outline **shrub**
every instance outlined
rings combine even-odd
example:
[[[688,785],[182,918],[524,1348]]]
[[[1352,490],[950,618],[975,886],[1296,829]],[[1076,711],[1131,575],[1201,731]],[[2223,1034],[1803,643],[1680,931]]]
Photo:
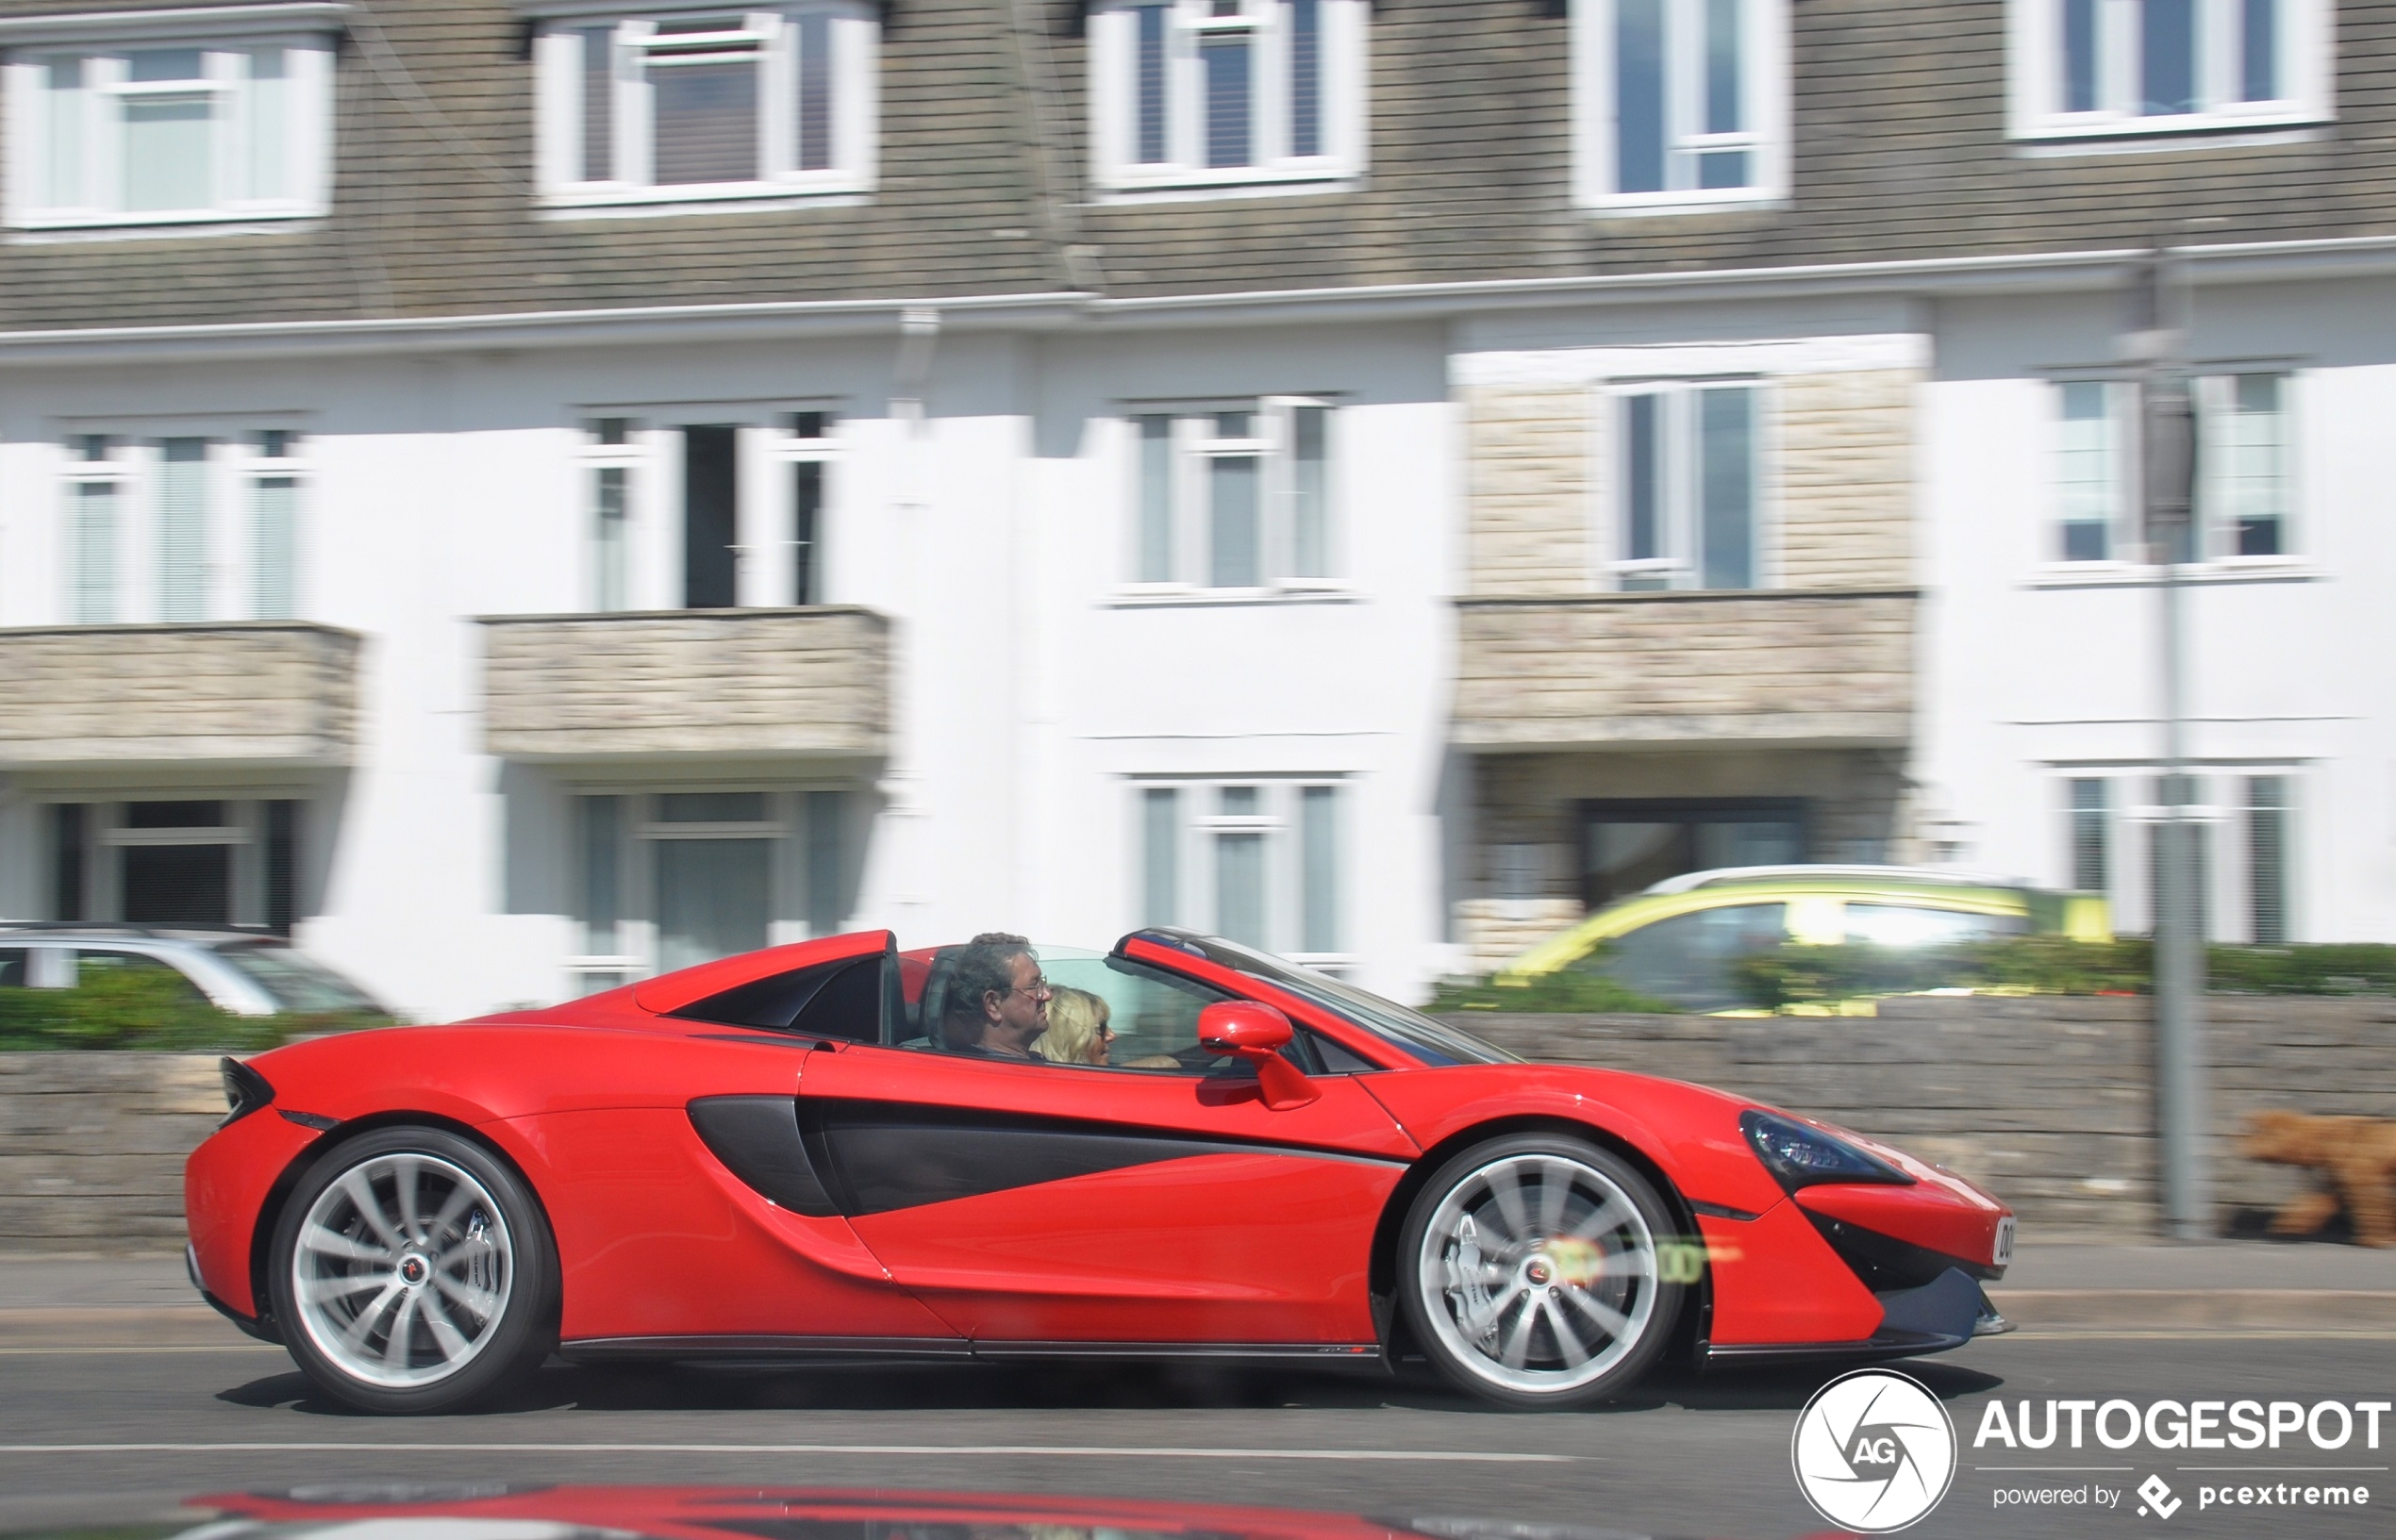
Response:
[[[1569,969],[1540,976],[1521,986],[1498,986],[1487,979],[1442,982],[1425,1010],[1435,1013],[1483,1011],[1572,1014],[1676,1014],[1681,1007],[1640,993],[1603,973]]]
[[[2153,987],[2153,944],[2145,937],[2121,938],[2108,943],[2082,943],[2056,936],[2023,936],[1943,947],[1909,949],[1849,945],[1824,946],[1787,945],[1733,965],[1742,993],[1753,1004],[1771,1009],[1945,988],[2022,994],[2151,994]],[[2206,949],[2206,986],[2209,992],[2271,995],[2369,995],[2396,993],[2396,946],[2342,944],[2289,947],[2211,946]]]
[[[71,989],[0,988],[0,1051],[109,1050],[158,1052],[213,1051],[250,1053],[278,1046],[293,1035],[381,1023],[388,1019],[371,1012],[242,1017],[218,1010],[178,974],[163,968],[87,969],[79,985]]]

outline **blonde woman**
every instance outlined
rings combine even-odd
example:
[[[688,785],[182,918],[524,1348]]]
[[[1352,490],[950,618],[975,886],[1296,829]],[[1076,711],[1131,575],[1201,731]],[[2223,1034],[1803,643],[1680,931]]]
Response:
[[[1048,1008],[1048,1031],[1034,1043],[1035,1052],[1055,1063],[1106,1067],[1113,1035],[1109,1022],[1112,1007],[1101,997],[1086,990],[1058,986],[1054,988]]]

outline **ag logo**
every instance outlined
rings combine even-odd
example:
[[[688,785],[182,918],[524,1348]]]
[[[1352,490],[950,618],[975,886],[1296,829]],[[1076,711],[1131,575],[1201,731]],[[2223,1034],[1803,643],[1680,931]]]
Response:
[[[1816,1393],[1800,1414],[1792,1440],[1792,1465],[1799,1486],[1816,1511],[1832,1523],[1860,1533],[1886,1533],[1904,1529],[1929,1514],[1945,1496],[1955,1473],[1957,1444],[1953,1425],[1941,1404],[1917,1380],[1887,1370],[1858,1370],[1837,1379]]]

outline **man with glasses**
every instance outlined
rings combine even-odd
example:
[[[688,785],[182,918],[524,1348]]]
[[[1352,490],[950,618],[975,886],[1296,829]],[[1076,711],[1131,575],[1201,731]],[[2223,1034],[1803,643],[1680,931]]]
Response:
[[[1052,993],[1027,937],[1005,933],[983,933],[957,952],[953,959],[941,1026],[942,1039],[951,1052],[1038,1062],[1031,1045],[1048,1030],[1048,1003]]]

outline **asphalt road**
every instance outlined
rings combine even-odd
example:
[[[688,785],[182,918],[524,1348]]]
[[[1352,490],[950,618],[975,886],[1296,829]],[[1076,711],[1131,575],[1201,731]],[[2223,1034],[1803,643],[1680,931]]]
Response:
[[[275,1489],[313,1482],[687,1483],[1040,1491],[1326,1509],[1391,1517],[1450,1515],[1664,1536],[1792,1536],[1824,1532],[1797,1493],[1789,1460],[1794,1416],[1827,1374],[1756,1370],[1663,1380],[1626,1402],[1572,1414],[1506,1415],[1423,1384],[1377,1379],[1078,1367],[744,1372],[545,1370],[515,1402],[476,1415],[401,1421],[351,1416],[318,1399],[277,1349],[234,1345],[165,1350],[17,1348],[0,1357],[0,1531],[36,1531],[173,1518],[179,1499],[208,1491]],[[2388,1535],[2396,1525],[2396,1417],[2383,1424],[2382,1449],[2252,1456],[1976,1451],[1970,1445],[1989,1398],[2388,1399],[2396,1389],[2396,1333],[2239,1334],[2179,1332],[2011,1335],[1905,1366],[1946,1402],[1964,1443],[1954,1489],[1912,1535],[2110,1535],[2149,1527],[2204,1534]],[[2187,1499],[2212,1475],[2175,1468],[2201,1461],[2377,1467],[2307,1479],[2369,1482],[2374,1502],[2354,1513],[2201,1514],[2191,1499],[2167,1524],[2135,1515],[2137,1483],[2158,1472]],[[2108,1485],[2130,1494],[2111,1512],[1997,1510],[1997,1487],[2030,1482]],[[2118,1468],[2055,1475],[1984,1468],[2042,1460]]]

